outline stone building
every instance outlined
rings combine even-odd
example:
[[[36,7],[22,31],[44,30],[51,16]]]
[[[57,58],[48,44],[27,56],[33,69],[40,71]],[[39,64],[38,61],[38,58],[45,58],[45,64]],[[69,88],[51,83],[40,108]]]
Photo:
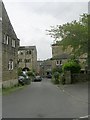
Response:
[[[44,61],[43,66],[44,72],[44,76],[46,76],[50,74],[51,74],[52,70],[52,60],[48,59]]]
[[[37,74],[41,76],[43,75],[43,61],[42,60],[38,60],[37,63]]]
[[[24,70],[29,70],[37,72],[37,53],[36,46],[20,46],[18,52],[18,67],[23,69]]]
[[[0,89],[2,86],[2,2],[0,0]]]
[[[71,58],[72,55],[74,55],[72,51],[73,51],[73,49],[70,45],[65,49],[64,50],[62,45],[54,44],[52,44],[52,68],[54,68],[58,66],[62,66],[62,64],[64,64],[67,60]],[[79,56],[76,57],[76,58],[80,63],[82,69],[86,69],[87,65],[87,53],[83,54]]]
[[[2,76],[3,86],[6,86],[4,87],[16,84],[18,82],[17,75],[17,70],[18,64],[17,66],[18,55],[19,39],[18,39],[16,34],[11,23],[5,8],[4,4],[2,2],[2,16],[1,20],[2,24],[2,41],[0,41],[0,50],[2,54]],[[1,50],[1,46],[2,44],[2,48]]]
[[[51,74],[52,68],[52,60],[48,59],[46,60],[36,62],[38,63],[38,70],[37,68],[38,72],[37,73],[41,76],[45,77],[50,74]]]
[[[63,53],[63,47],[59,45],[55,44],[52,44],[52,58],[58,55],[64,54]]]
[[[71,51],[71,50],[64,51],[63,48],[64,47],[56,44],[52,44],[52,59],[51,57],[52,63],[52,69],[56,68],[57,67],[61,67],[70,57],[70,55],[69,55]]]

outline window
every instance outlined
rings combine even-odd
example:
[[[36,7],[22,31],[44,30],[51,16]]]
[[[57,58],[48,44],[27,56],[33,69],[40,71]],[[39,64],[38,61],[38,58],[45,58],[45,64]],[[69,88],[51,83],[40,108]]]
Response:
[[[6,36],[6,43],[8,46],[9,42],[9,36]]]
[[[13,70],[14,66],[13,68],[13,60],[9,60],[8,67],[9,70]]]
[[[15,47],[15,40],[12,39],[12,47]]]
[[[20,51],[18,51],[18,56],[20,53]]]
[[[31,54],[31,50],[30,49],[29,54]]]
[[[25,63],[30,63],[31,61],[31,59],[25,59],[25,61],[24,59]]]
[[[25,52],[27,53],[25,54],[31,54],[31,50],[29,50]]]
[[[62,63],[62,61],[61,60],[57,60],[56,63],[56,65],[61,65]]]
[[[60,59],[60,64],[61,66],[62,62]]]
[[[26,51],[26,54],[29,54],[29,51]]]
[[[3,43],[6,44],[6,35],[4,33]]]
[[[0,17],[0,23],[2,21],[2,17]]]
[[[56,64],[57,65],[59,65],[59,61],[57,59]]]
[[[8,69],[11,70],[11,61],[9,61],[8,65]]]
[[[23,55],[23,51],[21,51],[20,54]]]
[[[13,70],[13,61],[11,61],[11,70]]]
[[[19,59],[19,62],[22,62],[22,59]]]

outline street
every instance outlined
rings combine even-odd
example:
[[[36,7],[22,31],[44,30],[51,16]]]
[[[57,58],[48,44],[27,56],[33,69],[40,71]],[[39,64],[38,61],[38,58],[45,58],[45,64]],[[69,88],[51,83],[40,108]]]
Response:
[[[2,105],[3,111],[3,118],[77,118],[79,117],[88,115],[88,103],[86,102],[88,94],[87,90],[86,89],[86,93],[80,90],[78,90],[78,97],[75,91],[75,90],[76,89],[72,90],[73,88],[70,87],[70,91],[71,90],[73,95],[75,95],[73,98],[72,95],[67,94],[67,90],[65,93],[64,89],[60,89],[57,85],[53,85],[49,79],[44,78],[42,81],[43,82],[32,82],[31,85],[28,86],[21,90],[17,91],[14,92],[8,95],[3,95]],[[81,96],[81,93],[83,97],[83,101],[81,101],[77,99],[74,98],[79,97],[79,93]],[[85,95],[85,97],[83,96],[83,92]],[[68,90],[69,92],[69,87]]]

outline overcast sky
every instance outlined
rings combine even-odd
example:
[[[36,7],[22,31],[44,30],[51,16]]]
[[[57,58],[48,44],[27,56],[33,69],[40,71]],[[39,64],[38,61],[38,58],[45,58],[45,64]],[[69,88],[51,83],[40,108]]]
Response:
[[[16,33],[18,38],[20,39],[20,45],[32,46],[35,45],[37,49],[37,55],[38,59],[42,60],[47,59],[52,57],[52,53],[51,44],[53,43],[53,39],[49,36],[45,34],[47,34],[46,29],[50,29],[50,26],[54,26],[58,25],[62,24],[61,25],[65,23],[70,22],[73,20],[78,20],[80,15],[84,13],[88,13],[88,5],[88,1],[86,0],[87,2],[54,2],[50,2],[50,0],[46,1],[48,2],[40,2],[40,0],[39,1],[39,2],[31,2],[31,0],[18,0],[18,3],[17,0],[3,0],[6,9],[11,22]],[[85,0],[81,0],[83,1]],[[14,2],[11,2],[12,1]]]

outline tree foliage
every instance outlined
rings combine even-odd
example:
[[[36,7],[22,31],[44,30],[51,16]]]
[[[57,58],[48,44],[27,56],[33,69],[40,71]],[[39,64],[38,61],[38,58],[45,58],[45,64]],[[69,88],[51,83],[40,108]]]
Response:
[[[52,26],[51,25],[51,30],[47,30],[49,35],[55,39],[56,43],[56,44],[61,45],[62,45],[65,50],[69,45],[73,48],[72,54],[73,53],[77,55],[84,54],[82,53],[87,53],[88,36],[88,15],[86,14],[84,14],[80,16],[79,21],[77,21],[75,20],[70,23],[68,23],[61,25],[57,25],[56,27]]]
[[[52,73],[55,74],[53,73],[57,72],[61,73],[62,72],[62,68],[60,67],[55,67],[54,69],[53,67]]]
[[[70,60],[64,64],[62,68],[64,72],[65,71],[71,71],[71,73],[79,73],[81,68],[81,67],[77,61],[73,60]]]
[[[58,71],[54,72],[54,82],[55,84],[59,84],[59,79],[60,75]]]
[[[34,72],[30,71],[28,71],[27,74],[28,76],[33,77],[35,76]]]

